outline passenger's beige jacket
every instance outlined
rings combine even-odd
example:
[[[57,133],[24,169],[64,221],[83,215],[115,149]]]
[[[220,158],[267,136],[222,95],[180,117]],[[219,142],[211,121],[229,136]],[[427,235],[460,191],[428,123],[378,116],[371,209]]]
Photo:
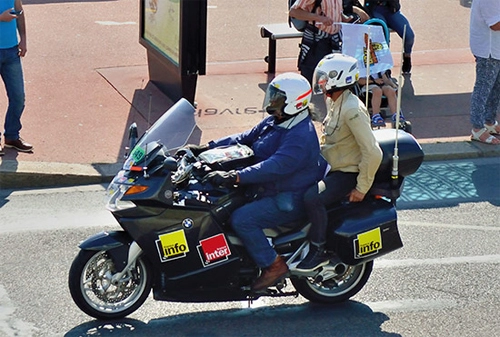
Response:
[[[321,147],[323,155],[331,166],[331,171],[359,172],[356,189],[360,192],[366,194],[372,185],[376,172],[381,162],[382,156],[382,152],[374,136],[371,128],[370,117],[363,103],[353,94],[347,89],[335,102],[328,98],[326,102],[328,113],[323,123],[323,133],[321,137]]]

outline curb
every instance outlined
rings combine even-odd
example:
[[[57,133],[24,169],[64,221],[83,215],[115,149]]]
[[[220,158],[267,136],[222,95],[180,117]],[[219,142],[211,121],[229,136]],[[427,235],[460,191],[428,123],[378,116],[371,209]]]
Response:
[[[84,185],[106,183],[110,182],[114,176],[121,168],[124,163],[104,164],[94,164],[90,165],[86,164],[52,163],[46,162],[19,162],[12,160],[0,161],[0,189],[4,189],[41,188],[46,187]]]
[[[121,168],[123,163],[77,164],[60,163],[38,162],[19,162],[12,160],[2,160],[0,163],[0,189],[25,189],[82,185],[109,183]],[[500,147],[468,141],[469,142],[445,142],[427,143],[421,144],[424,154],[424,161],[432,161],[466,159],[493,157],[500,157]]]

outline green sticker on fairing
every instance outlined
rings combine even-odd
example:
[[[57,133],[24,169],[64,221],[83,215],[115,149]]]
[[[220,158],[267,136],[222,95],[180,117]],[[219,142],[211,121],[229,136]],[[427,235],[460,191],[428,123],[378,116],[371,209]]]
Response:
[[[145,156],[145,150],[141,147],[137,146],[139,147],[135,147],[131,154],[131,156],[136,164],[140,162]]]

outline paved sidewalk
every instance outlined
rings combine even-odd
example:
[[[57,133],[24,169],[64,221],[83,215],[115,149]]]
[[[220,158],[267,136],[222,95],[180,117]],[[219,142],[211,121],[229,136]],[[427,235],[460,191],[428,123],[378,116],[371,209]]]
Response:
[[[130,123],[136,122],[141,133],[173,104],[148,79],[146,51],[138,42],[138,5],[136,0],[98,1],[24,0],[28,31],[28,53],[23,61],[28,102],[23,117],[22,137],[35,146],[34,153],[28,154],[5,149],[6,155],[0,158],[0,188],[5,189],[107,182],[121,167]],[[414,50],[412,75],[403,79],[402,106],[406,117],[412,122],[414,134],[424,148],[425,160],[435,160],[500,156],[500,147],[470,142],[469,101],[474,79],[474,60],[468,48],[469,9],[460,6],[459,0],[442,2],[402,0],[403,11],[409,17],[417,36]],[[196,121],[201,133],[201,142],[250,128],[262,118],[262,113],[253,113],[261,108],[265,87],[273,76],[266,73],[267,64],[262,60],[267,53],[267,40],[260,37],[258,25],[267,23],[286,22],[286,1],[258,0],[252,2],[240,1],[209,0],[207,67],[207,75],[199,77],[196,97],[197,107]],[[296,71],[297,39],[278,41],[277,73]],[[400,39],[392,33],[391,48],[394,54],[395,74],[399,69]],[[0,89],[0,120],[4,118],[6,103],[4,91]],[[431,14],[420,9],[426,6],[434,8]],[[238,12],[245,14],[245,22],[239,20]],[[440,19],[444,17],[453,18],[454,22]]]

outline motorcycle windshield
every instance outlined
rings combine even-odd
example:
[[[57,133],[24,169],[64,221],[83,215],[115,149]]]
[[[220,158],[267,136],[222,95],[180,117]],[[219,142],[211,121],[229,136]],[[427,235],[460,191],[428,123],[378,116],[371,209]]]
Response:
[[[167,152],[184,146],[192,134],[196,126],[194,116],[195,108],[186,99],[181,98],[154,123],[142,136],[138,141],[134,148],[125,162],[123,168],[127,170],[134,166],[145,166],[148,160],[149,154],[153,152],[159,144],[163,145]]]

